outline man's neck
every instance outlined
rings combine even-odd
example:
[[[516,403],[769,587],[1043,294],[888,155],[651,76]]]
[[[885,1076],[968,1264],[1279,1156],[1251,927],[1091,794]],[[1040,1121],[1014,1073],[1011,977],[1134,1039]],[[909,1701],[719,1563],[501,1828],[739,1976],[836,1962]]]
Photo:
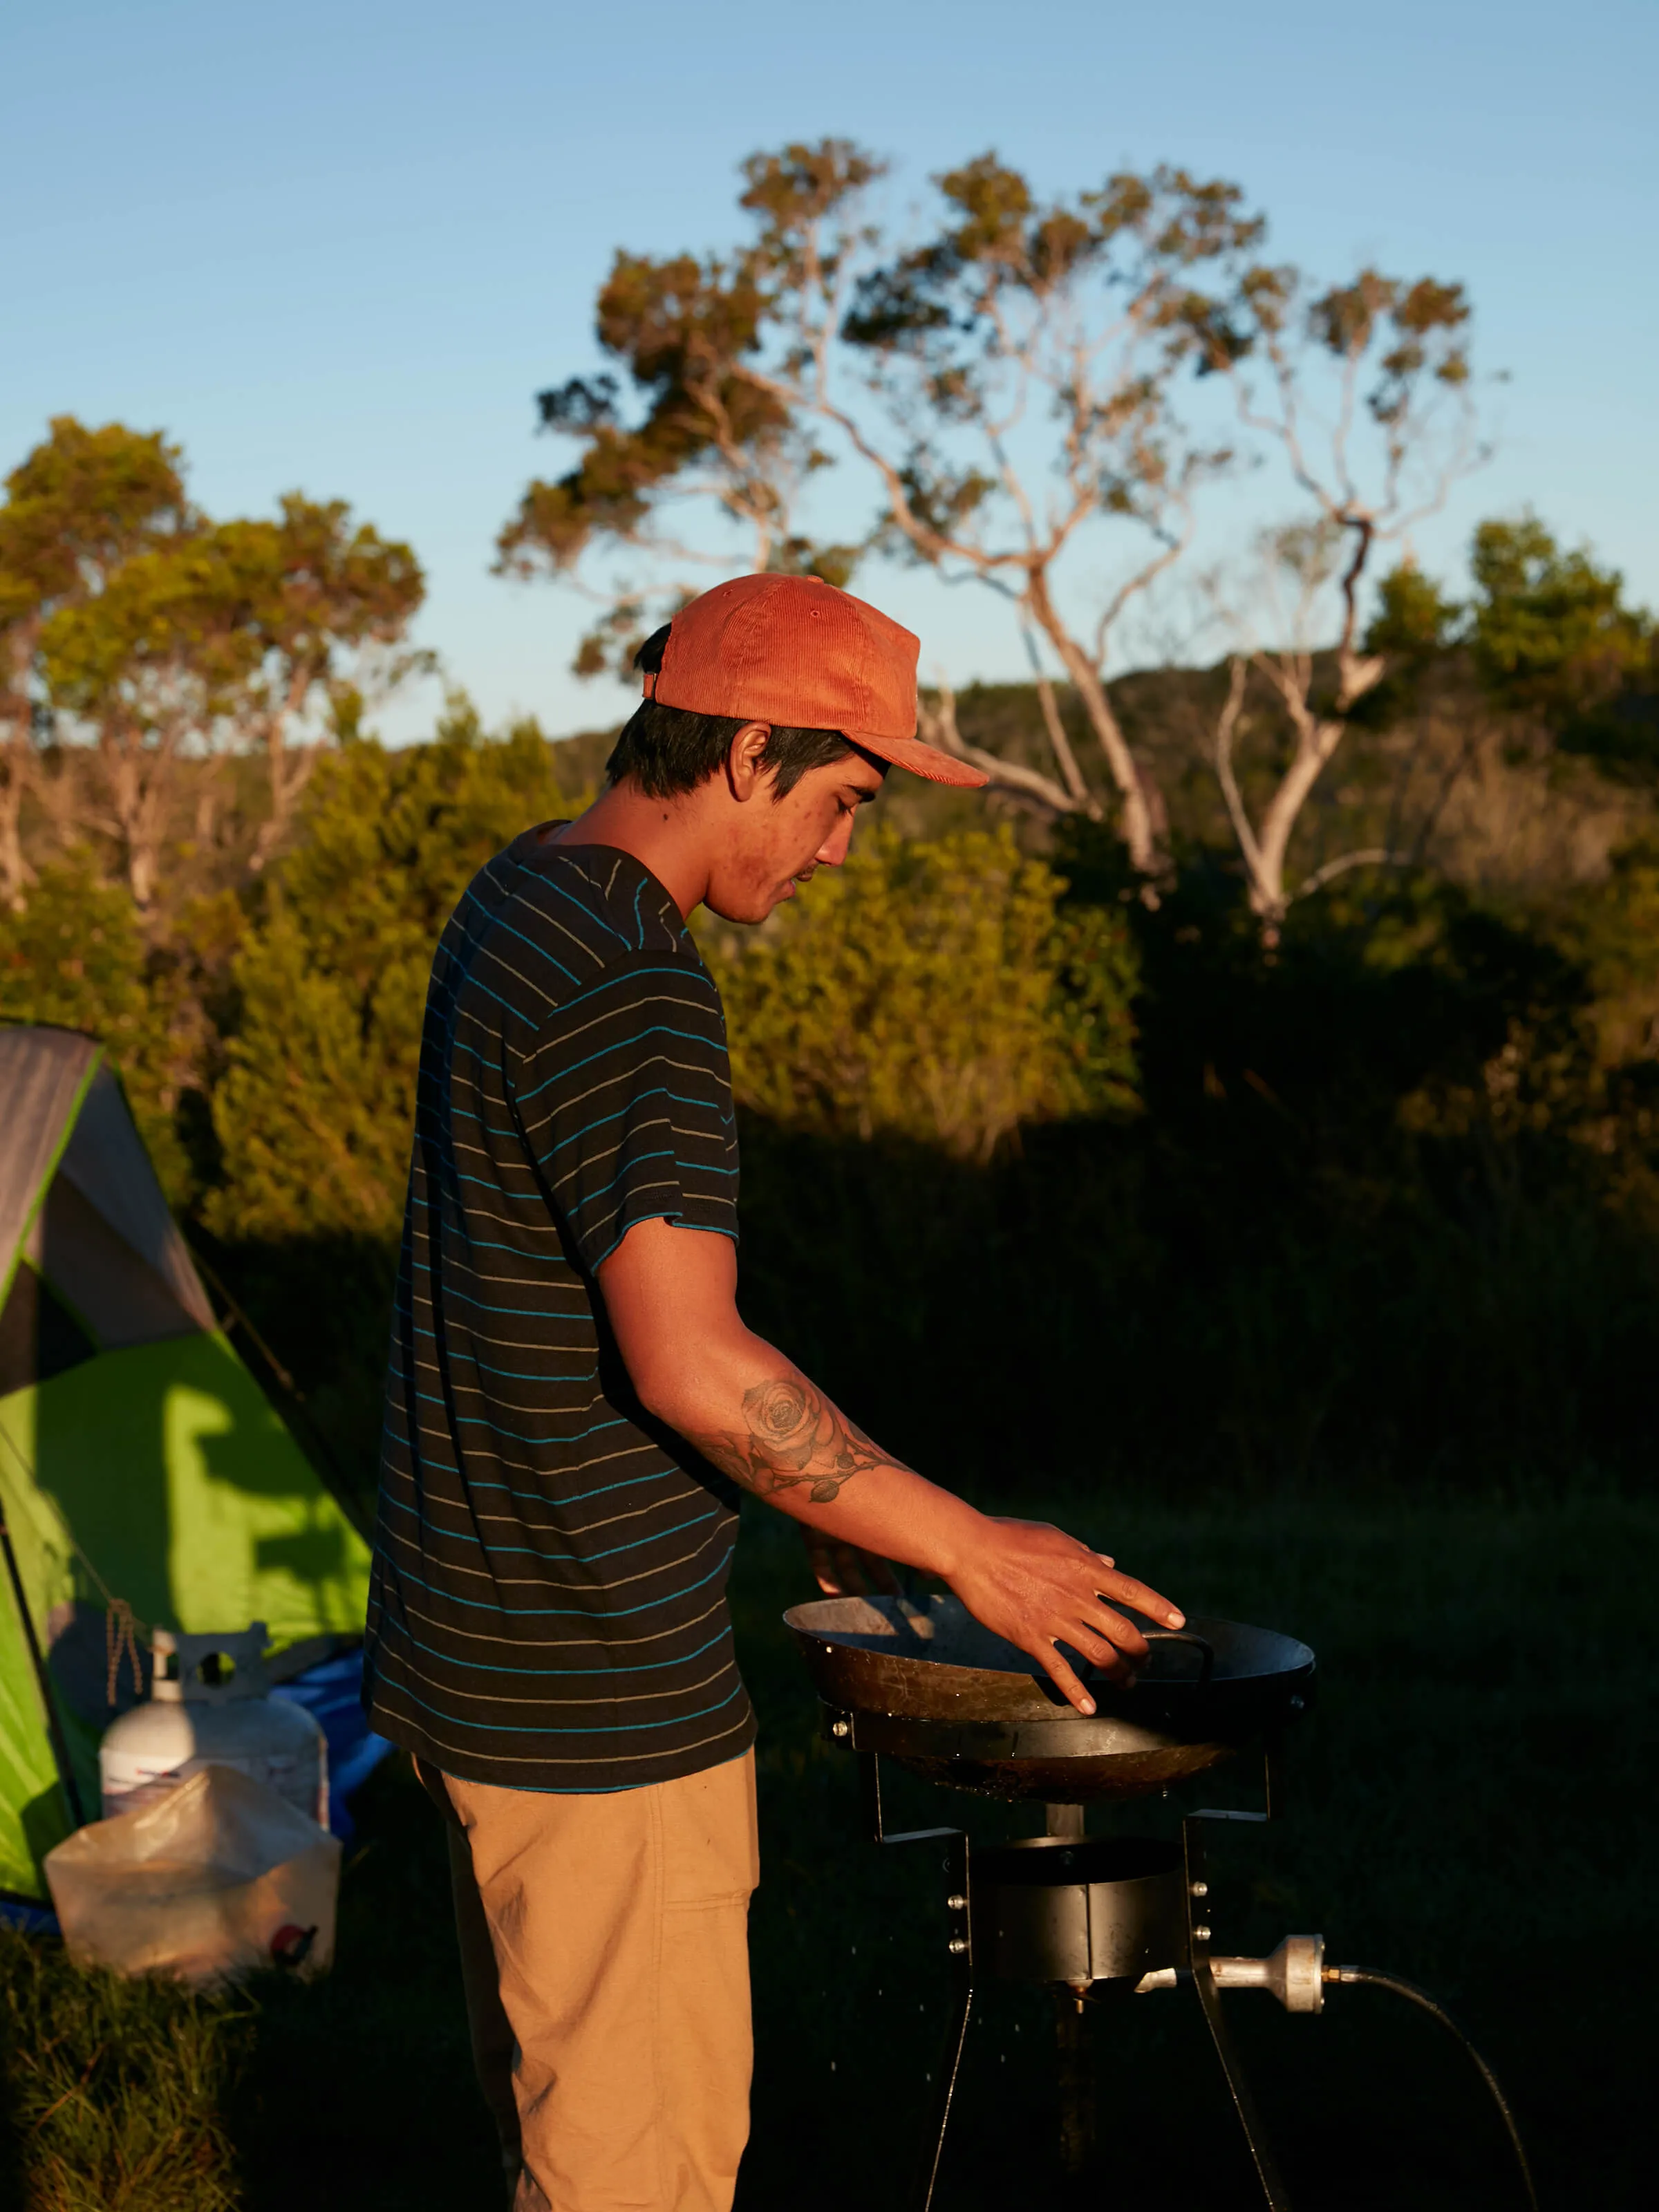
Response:
[[[700,812],[690,796],[661,799],[648,797],[629,781],[607,788],[582,814],[556,834],[552,842],[570,845],[597,844],[626,852],[647,867],[669,894],[684,920],[702,902],[708,886],[709,866],[703,851]]]

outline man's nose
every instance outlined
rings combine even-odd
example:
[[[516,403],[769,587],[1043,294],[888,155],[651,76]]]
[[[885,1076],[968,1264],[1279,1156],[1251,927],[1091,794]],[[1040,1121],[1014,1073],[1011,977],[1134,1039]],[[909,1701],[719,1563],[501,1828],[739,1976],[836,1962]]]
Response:
[[[838,867],[844,862],[849,848],[854,823],[852,816],[846,816],[840,820],[815,856],[817,864]]]

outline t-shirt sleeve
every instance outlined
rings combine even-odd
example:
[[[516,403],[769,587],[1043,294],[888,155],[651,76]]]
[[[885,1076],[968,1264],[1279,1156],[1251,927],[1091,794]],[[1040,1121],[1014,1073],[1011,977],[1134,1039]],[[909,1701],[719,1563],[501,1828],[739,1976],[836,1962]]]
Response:
[[[737,1150],[723,1012],[714,981],[699,962],[677,959],[619,965],[583,991],[546,1023],[514,1085],[520,1126],[555,1211],[584,1267],[594,1272],[635,1223],[652,1218],[737,1237]]]

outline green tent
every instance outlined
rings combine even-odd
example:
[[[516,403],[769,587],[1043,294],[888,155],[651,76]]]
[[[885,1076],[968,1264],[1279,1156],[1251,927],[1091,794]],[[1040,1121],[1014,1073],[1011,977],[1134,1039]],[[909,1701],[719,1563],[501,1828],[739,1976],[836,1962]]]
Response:
[[[140,1625],[209,1632],[265,1620],[275,1644],[302,1664],[320,1639],[362,1632],[368,1550],[222,1332],[101,1047],[75,1031],[40,1027],[0,1028],[0,1504],[5,1527],[0,1587],[0,1891],[42,1899],[41,1856],[82,1820],[99,1817],[97,1745],[107,1719],[111,1607],[124,1601]],[[134,1695],[130,1665],[121,1672],[120,1703]]]

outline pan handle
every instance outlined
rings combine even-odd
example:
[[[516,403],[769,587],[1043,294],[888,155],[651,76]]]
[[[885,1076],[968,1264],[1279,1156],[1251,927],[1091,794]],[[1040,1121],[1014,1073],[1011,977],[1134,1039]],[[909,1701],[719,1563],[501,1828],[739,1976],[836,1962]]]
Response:
[[[1208,1639],[1193,1631],[1147,1629],[1141,1632],[1148,1644],[1180,1644],[1194,1649],[1200,1654],[1200,1664],[1197,1676],[1191,1678],[1164,1678],[1173,1680],[1192,1679],[1200,1685],[1210,1681],[1213,1674],[1215,1657],[1214,1648]]]

